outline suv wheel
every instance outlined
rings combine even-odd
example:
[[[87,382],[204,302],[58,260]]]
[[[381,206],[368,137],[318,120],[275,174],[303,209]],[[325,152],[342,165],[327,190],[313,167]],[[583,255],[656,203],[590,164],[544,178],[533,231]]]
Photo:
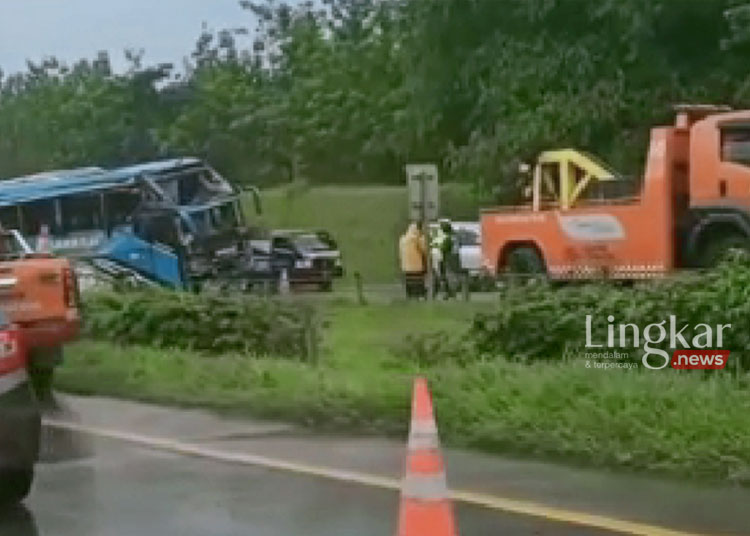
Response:
[[[25,499],[31,489],[34,473],[33,467],[19,469],[7,469],[0,471],[0,506],[3,506],[18,503]]]

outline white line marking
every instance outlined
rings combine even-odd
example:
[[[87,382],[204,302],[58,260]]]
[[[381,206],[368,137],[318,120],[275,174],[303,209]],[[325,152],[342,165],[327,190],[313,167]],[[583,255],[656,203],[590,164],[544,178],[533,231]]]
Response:
[[[446,480],[445,474],[442,470],[440,473],[427,475],[419,474],[407,473],[401,484],[401,494],[402,498],[415,499],[425,501],[434,501],[448,499],[449,495]]]
[[[0,394],[8,392],[14,389],[29,379],[25,368],[20,368],[20,369],[0,375]]]
[[[44,425],[53,428],[86,434],[105,439],[120,441],[154,450],[234,464],[261,467],[372,487],[395,491],[401,491],[401,480],[358,472],[293,462],[253,454],[225,452],[168,439],[145,436],[113,430],[107,430],[75,423],[45,418]],[[537,503],[466,491],[448,491],[452,500],[468,504],[511,513],[547,519],[553,521],[602,529],[616,533],[640,536],[707,536],[696,533],[692,533],[604,516],[551,507]]]

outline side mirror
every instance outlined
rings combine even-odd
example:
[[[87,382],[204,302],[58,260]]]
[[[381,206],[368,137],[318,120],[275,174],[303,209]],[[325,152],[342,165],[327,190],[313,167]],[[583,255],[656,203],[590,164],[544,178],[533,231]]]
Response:
[[[262,215],[262,206],[260,190],[256,186],[245,185],[242,189],[243,192],[248,193],[252,196],[254,204],[255,211],[258,216]]]

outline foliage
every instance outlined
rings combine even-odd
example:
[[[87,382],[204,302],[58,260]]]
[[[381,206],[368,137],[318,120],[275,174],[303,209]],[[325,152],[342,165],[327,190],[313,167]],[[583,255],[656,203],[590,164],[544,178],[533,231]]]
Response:
[[[314,312],[311,308],[279,301],[190,294],[159,290],[124,293],[102,292],[87,294],[85,303],[86,321],[86,332],[89,336],[124,344],[146,344],[163,348],[178,348],[215,353],[226,352],[242,352],[255,355],[273,355],[305,359],[313,342],[311,329]]]
[[[399,362],[405,360],[416,365],[421,368],[447,364],[453,364],[464,366],[480,357],[463,339],[444,331],[434,331],[425,333],[407,334],[404,340],[393,346],[392,351],[395,359]]]
[[[173,111],[168,92],[156,88],[168,75],[169,67],[164,65],[142,68],[139,55],[129,54],[131,67],[125,75],[112,74],[107,54],[100,54],[93,62],[81,60],[70,69],[52,58],[37,64],[29,64],[29,72],[5,78],[0,74],[0,178],[52,168],[124,164],[156,157],[160,152],[160,145],[154,126],[170,120]]]
[[[500,305],[494,312],[477,314],[469,333],[476,352],[483,354],[501,355],[520,360],[560,360],[568,349],[585,349],[585,315],[591,315],[593,340],[600,342],[606,339],[605,326],[610,315],[614,317],[614,324],[635,323],[642,331],[648,324],[666,321],[665,327],[669,330],[669,315],[675,316],[678,329],[684,325],[708,324],[714,328],[719,324],[731,324],[732,328],[724,331],[723,348],[731,351],[730,363],[739,360],[746,371],[750,366],[750,336],[747,329],[747,320],[750,316],[750,266],[741,259],[723,264],[715,271],[685,275],[666,281],[639,284],[631,288],[616,287],[611,284],[572,285],[564,288],[553,288],[543,285],[511,289],[501,297]]]
[[[671,121],[670,105],[683,101],[707,101],[747,107],[750,102],[750,79],[745,59],[750,46],[747,29],[750,7],[746,0],[679,2],[668,0],[507,0],[499,10],[496,0],[446,0],[439,2],[407,2],[403,0],[331,0],[299,3],[280,0],[245,0],[239,3],[257,23],[252,49],[239,49],[233,30],[201,34],[182,74],[169,66],[142,66],[140,56],[130,53],[132,67],[125,74],[112,74],[106,55],[67,68],[54,60],[29,65],[28,72],[0,79],[0,177],[60,166],[105,165],[167,155],[192,153],[206,158],[236,181],[265,185],[290,182],[400,183],[404,162],[430,159],[442,163],[445,177],[470,183],[485,196],[491,193],[504,201],[513,201],[518,193],[516,164],[545,148],[573,145],[599,154],[629,174],[640,173],[649,126]]]

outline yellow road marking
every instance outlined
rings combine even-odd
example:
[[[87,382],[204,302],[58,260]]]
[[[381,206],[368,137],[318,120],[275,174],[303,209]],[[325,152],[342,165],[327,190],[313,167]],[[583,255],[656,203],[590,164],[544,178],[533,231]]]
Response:
[[[86,434],[105,439],[120,441],[154,450],[234,464],[254,466],[378,488],[394,491],[399,491],[401,487],[401,480],[364,473],[288,461],[247,453],[232,453],[167,439],[146,436],[113,430],[107,430],[75,423],[45,418],[44,423],[48,427]],[[454,501],[501,511],[605,530],[616,533],[640,536],[706,536],[646,524],[548,506],[528,501],[505,498],[488,494],[457,490],[449,493]]]

